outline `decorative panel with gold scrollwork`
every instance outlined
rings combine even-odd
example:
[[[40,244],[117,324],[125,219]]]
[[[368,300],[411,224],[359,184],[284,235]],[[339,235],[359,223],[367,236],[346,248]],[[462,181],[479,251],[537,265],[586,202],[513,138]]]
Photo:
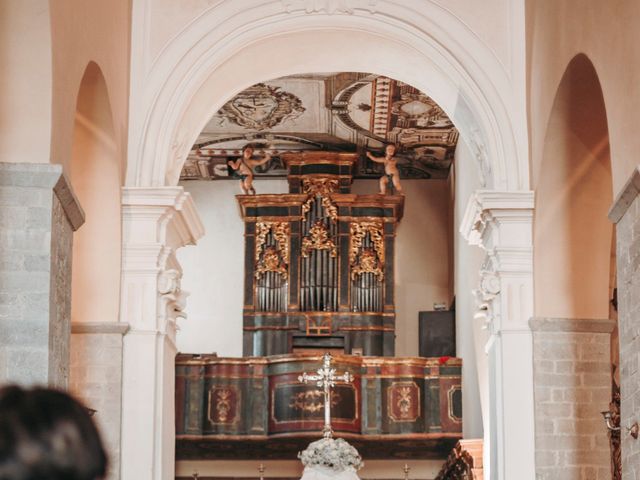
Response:
[[[315,384],[304,385],[297,378],[302,372],[314,371],[321,366],[321,355],[292,354],[284,356],[236,358],[220,358],[213,356],[179,355],[176,362],[176,429],[179,453],[209,443],[254,440],[285,436],[291,438],[321,435],[324,412],[322,392]],[[461,437],[462,427],[461,397],[448,393],[461,387],[461,363],[460,359],[393,358],[350,356],[334,356],[334,367],[340,371],[350,371],[355,379],[350,385],[338,382],[332,393],[332,425],[337,435],[359,440],[396,441],[403,440],[441,442],[449,448]]]

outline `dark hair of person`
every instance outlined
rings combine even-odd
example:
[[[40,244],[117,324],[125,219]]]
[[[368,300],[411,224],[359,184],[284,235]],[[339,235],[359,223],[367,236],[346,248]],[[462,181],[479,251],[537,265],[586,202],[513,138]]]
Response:
[[[17,386],[8,386],[0,389],[0,480],[95,480],[104,478],[107,467],[107,458],[97,430],[86,408],[70,396],[60,391],[43,388],[35,388],[27,390]]]

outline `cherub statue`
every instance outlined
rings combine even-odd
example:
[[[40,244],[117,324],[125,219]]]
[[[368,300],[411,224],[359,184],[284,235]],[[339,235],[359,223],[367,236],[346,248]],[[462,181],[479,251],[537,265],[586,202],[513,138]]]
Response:
[[[255,196],[256,192],[253,186],[253,179],[254,177],[253,168],[266,163],[271,159],[271,154],[267,153],[262,159],[252,160],[254,149],[251,145],[246,145],[242,150],[242,156],[236,160],[230,160],[226,163],[234,170],[237,171],[240,178],[240,184],[242,192],[246,195],[251,194]]]
[[[366,154],[368,158],[375,162],[384,164],[385,171],[385,175],[380,178],[380,193],[384,195],[386,192],[388,183],[391,182],[392,186],[396,191],[398,193],[402,193],[402,188],[400,182],[400,175],[397,166],[397,160],[395,157],[396,147],[392,144],[388,144],[385,148],[385,157],[375,157],[369,151]]]

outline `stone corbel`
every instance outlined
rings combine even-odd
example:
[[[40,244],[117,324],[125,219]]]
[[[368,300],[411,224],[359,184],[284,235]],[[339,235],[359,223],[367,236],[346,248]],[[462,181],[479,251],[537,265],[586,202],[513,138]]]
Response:
[[[482,248],[482,240],[489,218],[484,213],[481,204],[476,196],[477,195],[472,195],[469,200],[460,225],[459,231],[468,242],[471,245],[475,245]]]
[[[495,269],[495,256],[492,252],[488,252],[480,271],[479,289],[472,291],[476,299],[477,312],[473,317],[483,322],[483,329],[488,330],[493,333],[492,328],[494,321],[499,315],[499,303],[495,301],[500,293],[501,286],[499,276]]]
[[[174,267],[161,272],[158,277],[158,290],[160,305],[159,315],[164,316],[164,326],[163,331],[168,334],[171,338],[175,338],[175,332],[178,327],[177,322],[180,319],[186,319],[187,315],[184,311],[186,307],[186,301],[189,293],[181,289],[181,284],[182,272]]]

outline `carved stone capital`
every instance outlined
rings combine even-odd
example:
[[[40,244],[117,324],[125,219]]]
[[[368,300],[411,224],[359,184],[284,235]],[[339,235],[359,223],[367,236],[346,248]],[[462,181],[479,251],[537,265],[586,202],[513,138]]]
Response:
[[[181,290],[182,271],[176,257],[176,251],[183,246],[193,244],[203,235],[204,230],[191,196],[180,187],[167,187],[149,188],[125,187],[122,192],[123,226],[123,282],[124,288],[121,303],[122,316],[131,326],[131,332],[159,332],[168,335],[171,340],[175,340],[175,323],[177,319],[185,317],[184,310],[188,293]],[[142,308],[145,300],[154,302]]]
[[[480,246],[486,250],[502,248],[511,248],[516,247],[531,248],[532,244],[531,225],[533,217],[534,199],[534,193],[530,191],[506,191],[478,190],[470,198],[460,226],[460,232],[467,240],[471,244]]]
[[[526,191],[506,192],[478,190],[470,199],[459,230],[470,243],[480,247],[487,253],[480,271],[479,287],[473,292],[476,298],[477,310],[475,317],[492,334],[528,331],[528,320],[533,315],[532,244],[533,192]]]

